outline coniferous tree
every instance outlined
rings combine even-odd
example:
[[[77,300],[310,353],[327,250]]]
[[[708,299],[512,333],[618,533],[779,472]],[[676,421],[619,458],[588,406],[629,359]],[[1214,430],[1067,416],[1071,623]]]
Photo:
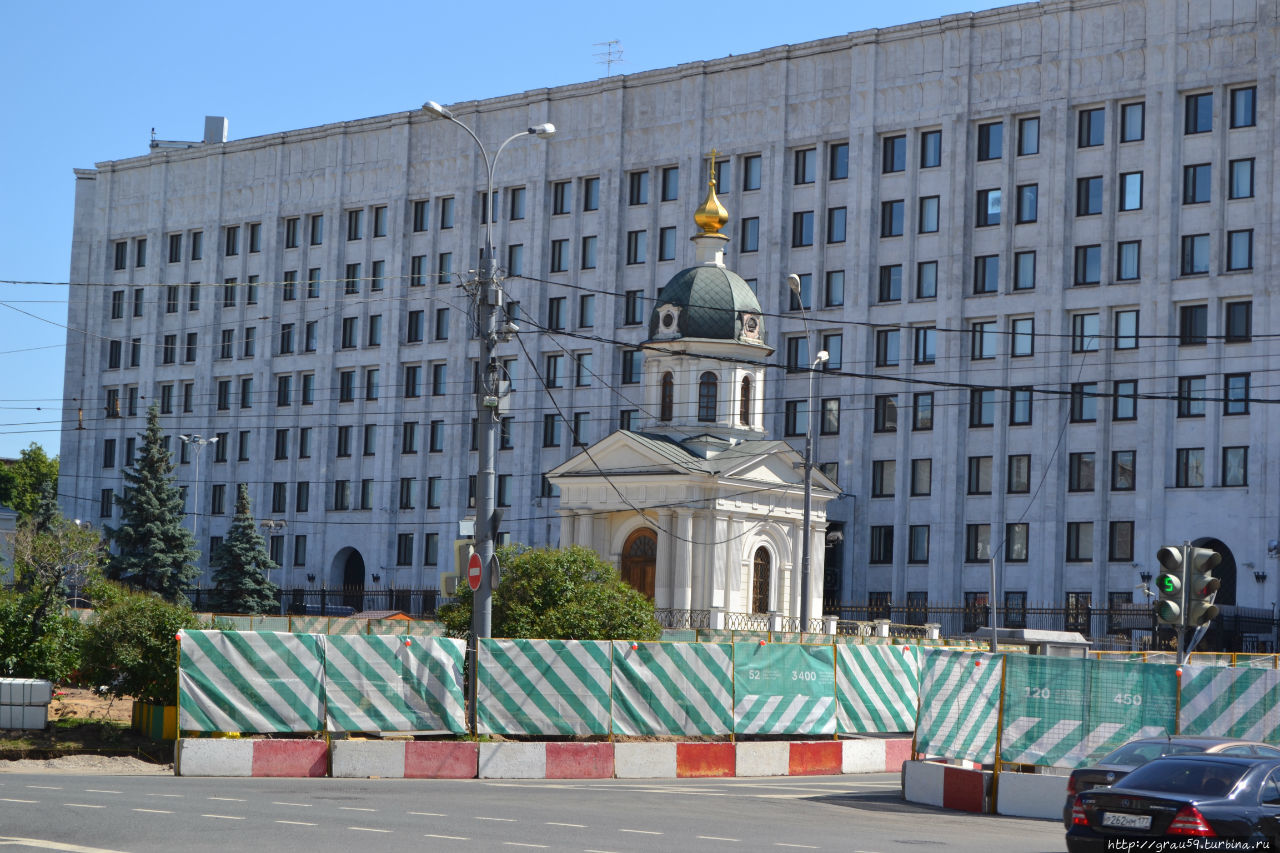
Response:
[[[171,456],[162,443],[157,407],[153,405],[149,409],[137,461],[124,471],[125,487],[117,499],[121,509],[120,527],[104,527],[115,549],[106,570],[109,577],[141,589],[157,592],[170,601],[178,601],[199,572],[195,563],[197,556],[193,535],[183,526],[184,514],[181,492],[175,485],[174,468]]]
[[[277,612],[277,586],[268,580],[268,572],[278,567],[270,558],[263,538],[256,528],[251,512],[247,486],[241,483],[238,487],[235,516],[225,540],[211,553],[211,565],[215,589],[212,598],[214,612],[260,614]]]

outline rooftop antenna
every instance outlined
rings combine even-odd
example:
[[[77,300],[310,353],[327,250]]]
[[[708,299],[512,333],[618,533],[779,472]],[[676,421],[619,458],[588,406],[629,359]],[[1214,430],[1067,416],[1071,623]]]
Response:
[[[594,54],[596,58],[597,64],[604,64],[606,67],[606,76],[612,76],[612,65],[623,62],[622,55],[623,52],[619,40],[614,39],[605,42],[592,44],[593,46],[606,48],[605,50]]]

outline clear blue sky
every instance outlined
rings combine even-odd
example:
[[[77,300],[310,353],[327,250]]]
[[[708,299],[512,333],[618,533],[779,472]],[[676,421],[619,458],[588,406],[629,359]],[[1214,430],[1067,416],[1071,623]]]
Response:
[[[887,5],[860,0],[794,7],[751,0],[715,7],[655,0],[637,6],[566,0],[550,3],[341,3],[323,0],[302,4],[224,0],[218,3],[122,2],[106,4],[71,1],[9,4],[0,38],[0,123],[0,351],[0,457],[14,456],[32,441],[58,453],[66,291],[72,230],[73,168],[145,154],[153,126],[160,139],[200,139],[205,114],[228,116],[233,139],[417,108],[426,99],[449,103],[589,80],[604,75],[595,43],[619,39],[623,61],[615,72],[630,73],[1002,5],[991,0],[905,0]]]

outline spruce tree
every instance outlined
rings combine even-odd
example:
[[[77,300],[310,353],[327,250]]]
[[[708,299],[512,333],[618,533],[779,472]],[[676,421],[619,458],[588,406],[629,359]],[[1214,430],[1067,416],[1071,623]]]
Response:
[[[235,516],[225,539],[211,554],[214,587],[212,605],[215,612],[258,614],[277,612],[277,587],[268,580],[268,572],[278,567],[268,556],[265,542],[255,525],[251,512],[247,486],[241,483],[238,487]]]
[[[121,524],[117,527],[104,526],[114,550],[107,568],[108,577],[141,589],[157,592],[170,601],[178,601],[199,573],[195,562],[198,556],[192,534],[183,525],[184,509],[180,490],[176,486],[171,455],[163,445],[157,407],[153,404],[149,409],[137,461],[123,472],[125,486],[117,501],[121,508]]]

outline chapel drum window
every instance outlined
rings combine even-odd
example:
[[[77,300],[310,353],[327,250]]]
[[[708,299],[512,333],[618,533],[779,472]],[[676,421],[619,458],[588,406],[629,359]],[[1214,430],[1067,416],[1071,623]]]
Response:
[[[771,553],[764,547],[760,547],[756,550],[753,563],[752,602],[752,613],[766,613],[770,611]]]
[[[667,372],[662,376],[661,385],[660,420],[664,422],[668,422],[672,420],[673,416],[674,402],[674,379],[671,373]]]
[[[739,416],[741,425],[746,426],[751,426],[752,392],[752,381],[750,376],[744,376],[741,383]]]
[[[713,372],[707,371],[700,376],[699,387],[698,420],[702,422],[714,422],[716,418],[717,388],[717,377]]]

